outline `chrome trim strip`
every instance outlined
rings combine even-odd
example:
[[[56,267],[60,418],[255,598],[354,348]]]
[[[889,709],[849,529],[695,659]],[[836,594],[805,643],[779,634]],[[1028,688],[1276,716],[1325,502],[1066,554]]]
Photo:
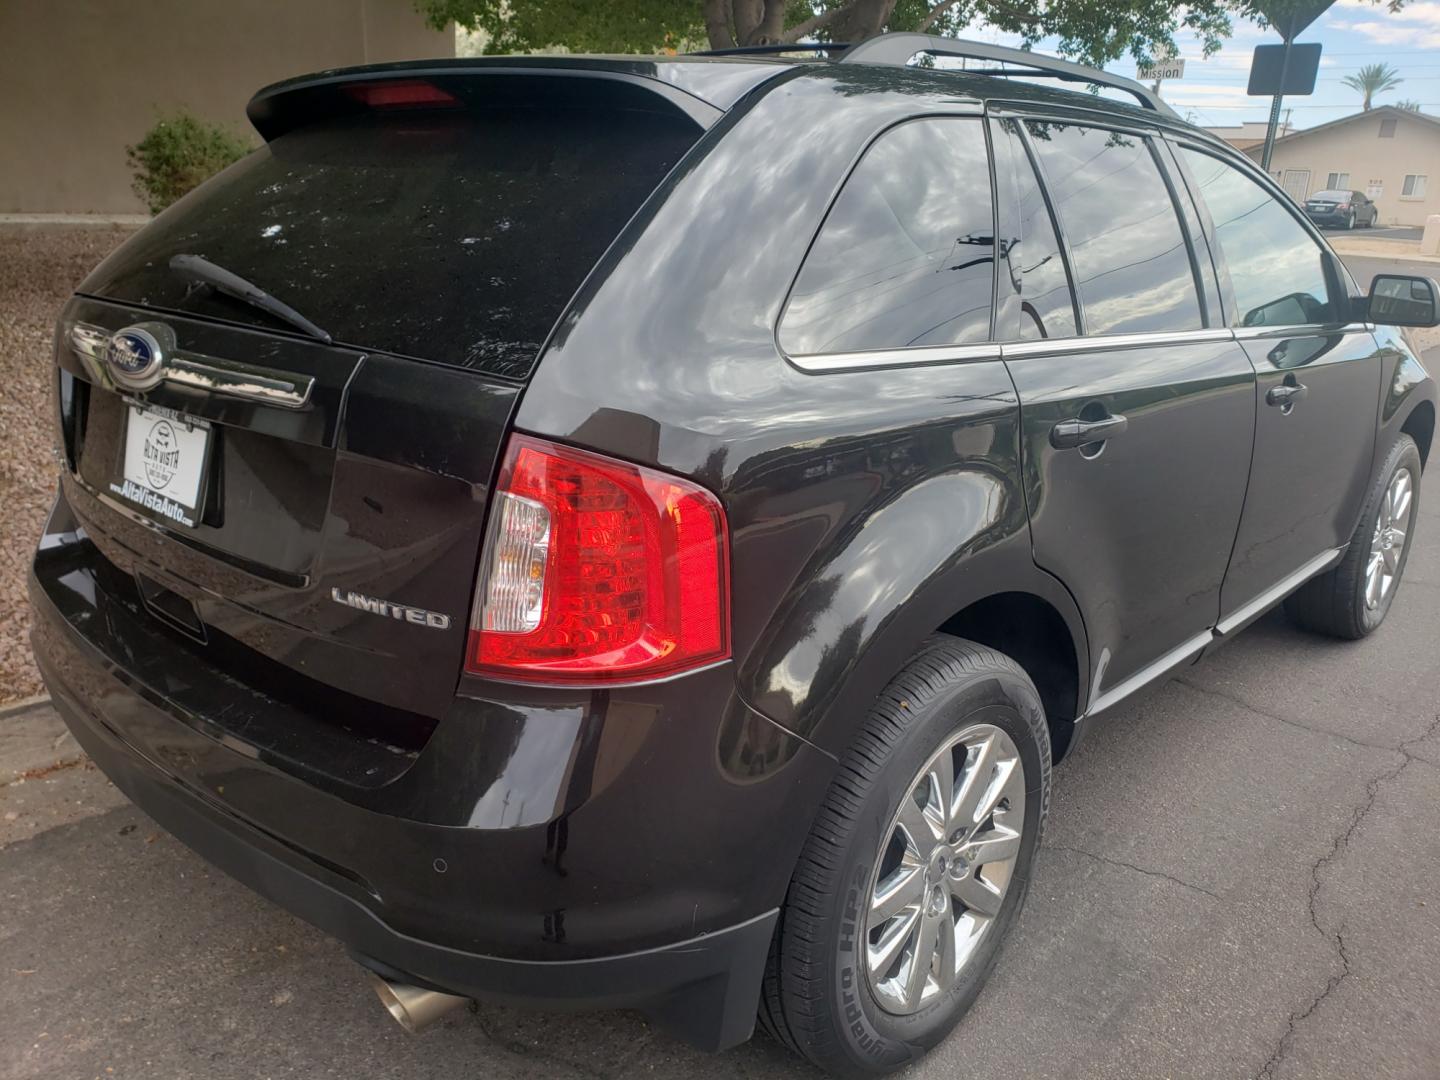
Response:
[[[1338,547],[1326,551],[1308,561],[1299,568],[1218,622],[1215,629],[1217,637],[1225,637],[1240,629],[1316,575],[1338,562],[1346,549]]]
[[[314,377],[191,353],[176,353],[166,359],[162,381],[191,389],[254,401],[285,408],[300,409],[307,404],[315,382]],[[111,334],[99,326],[76,322],[70,328],[68,337],[72,347],[98,382],[108,387],[115,385],[103,363]]]
[[[69,338],[71,346],[77,353],[95,360],[103,360],[111,334],[99,327],[83,323],[75,323],[70,327]]]
[[[1238,327],[1232,329],[1236,341],[1259,339],[1308,336],[1313,337],[1334,335],[1344,333],[1366,332],[1369,328],[1363,323],[1340,324],[1298,324],[1282,326]]]
[[[1114,686],[1093,698],[1082,719],[1086,719],[1112,706],[1197,655],[1214,640],[1215,634],[1209,629],[1183,643]]]
[[[802,370],[812,373],[821,373],[887,367],[907,367],[1001,359],[1001,346],[993,343],[964,344],[824,354],[786,355],[789,361]]]
[[[178,354],[166,366],[164,382],[190,388],[292,409],[302,408],[307,403],[315,381],[313,377],[300,375],[189,354]]]
[[[1075,337],[1019,342],[1008,342],[1001,345],[1003,358],[1007,360],[1060,354],[1083,353],[1140,348],[1161,345],[1185,345],[1233,339],[1232,331],[1228,328],[1208,328],[1188,331],[1174,331],[1086,337]]]

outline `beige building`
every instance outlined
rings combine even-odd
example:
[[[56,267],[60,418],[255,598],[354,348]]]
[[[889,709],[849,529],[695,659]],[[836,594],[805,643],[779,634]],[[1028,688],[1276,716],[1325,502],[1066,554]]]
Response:
[[[0,0],[0,41],[5,45],[0,71],[0,213],[139,213],[145,208],[131,190],[124,148],[138,141],[161,113],[182,107],[257,139],[245,118],[244,105],[257,88],[285,77],[333,67],[391,60],[454,55],[453,33],[431,31],[408,0]]]
[[[1258,144],[1263,144],[1268,128],[1268,121],[1249,121],[1234,125],[1225,125],[1207,126],[1205,130],[1222,139],[1237,149],[1246,150]],[[1289,123],[1282,122],[1277,125],[1277,138],[1290,134],[1291,130]]]
[[[1440,118],[1383,105],[1333,122],[1293,133],[1275,142],[1270,171],[1292,197],[1301,202],[1311,193],[1334,188],[1364,191],[1379,207],[1378,223],[1423,226],[1428,215],[1440,214]],[[1262,154],[1259,145],[1244,151],[1258,163]]]

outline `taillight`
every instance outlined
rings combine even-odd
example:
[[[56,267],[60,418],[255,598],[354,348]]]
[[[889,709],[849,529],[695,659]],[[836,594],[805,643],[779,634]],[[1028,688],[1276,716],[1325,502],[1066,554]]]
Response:
[[[511,435],[490,509],[490,520],[468,637],[466,669],[472,673],[507,679],[570,684],[603,683],[663,677],[721,660],[729,656],[728,538],[723,509],[714,494],[688,481],[622,461],[519,434]]]
[[[1350,209],[1350,205],[1347,201],[1347,203],[1341,203],[1336,206],[1336,209],[1342,211],[1346,211]]]

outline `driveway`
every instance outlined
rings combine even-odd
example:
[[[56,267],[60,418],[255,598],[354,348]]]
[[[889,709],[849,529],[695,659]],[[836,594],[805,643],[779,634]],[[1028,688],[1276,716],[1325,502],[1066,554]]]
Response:
[[[1341,644],[1305,635],[1272,614],[1221,652],[1101,722],[1072,760],[1057,770],[1052,813],[1028,905],[990,984],[958,1031],[908,1077],[1434,1077],[1440,1069],[1440,526],[1440,493],[1424,502],[1405,581],[1384,629],[1364,642]],[[339,945],[259,900],[171,840],[87,766],[44,704],[0,717],[0,785],[0,809],[0,1077],[276,1077],[734,1077],[814,1077],[764,1036],[721,1057],[702,1056],[656,1032],[634,1013],[553,1017],[482,1006],[413,1039],[389,1020]]]

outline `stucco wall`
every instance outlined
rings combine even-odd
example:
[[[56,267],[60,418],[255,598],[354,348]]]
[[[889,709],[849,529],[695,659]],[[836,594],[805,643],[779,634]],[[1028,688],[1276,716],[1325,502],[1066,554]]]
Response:
[[[228,125],[258,141],[244,115],[244,105],[255,90],[276,80],[324,68],[390,60],[453,55],[453,34],[429,30],[407,0],[0,0],[0,38],[4,54],[0,67],[0,212],[133,213],[145,210],[131,189],[124,147],[139,140],[161,112],[183,106],[202,116]]]
[[[1387,110],[1379,115],[1366,115],[1312,135],[1299,134],[1275,145],[1270,170],[1279,180],[1287,169],[1309,169],[1308,194],[1323,190],[1330,172],[1349,172],[1351,189],[1365,191],[1372,181],[1379,181],[1384,189],[1375,199],[1380,211],[1380,224],[1424,225],[1426,215],[1440,213],[1440,124]],[[1426,197],[1415,201],[1400,196],[1405,174],[1427,175]],[[1382,119],[1397,119],[1394,138],[1378,137]],[[1247,152],[1258,162],[1259,148]]]

